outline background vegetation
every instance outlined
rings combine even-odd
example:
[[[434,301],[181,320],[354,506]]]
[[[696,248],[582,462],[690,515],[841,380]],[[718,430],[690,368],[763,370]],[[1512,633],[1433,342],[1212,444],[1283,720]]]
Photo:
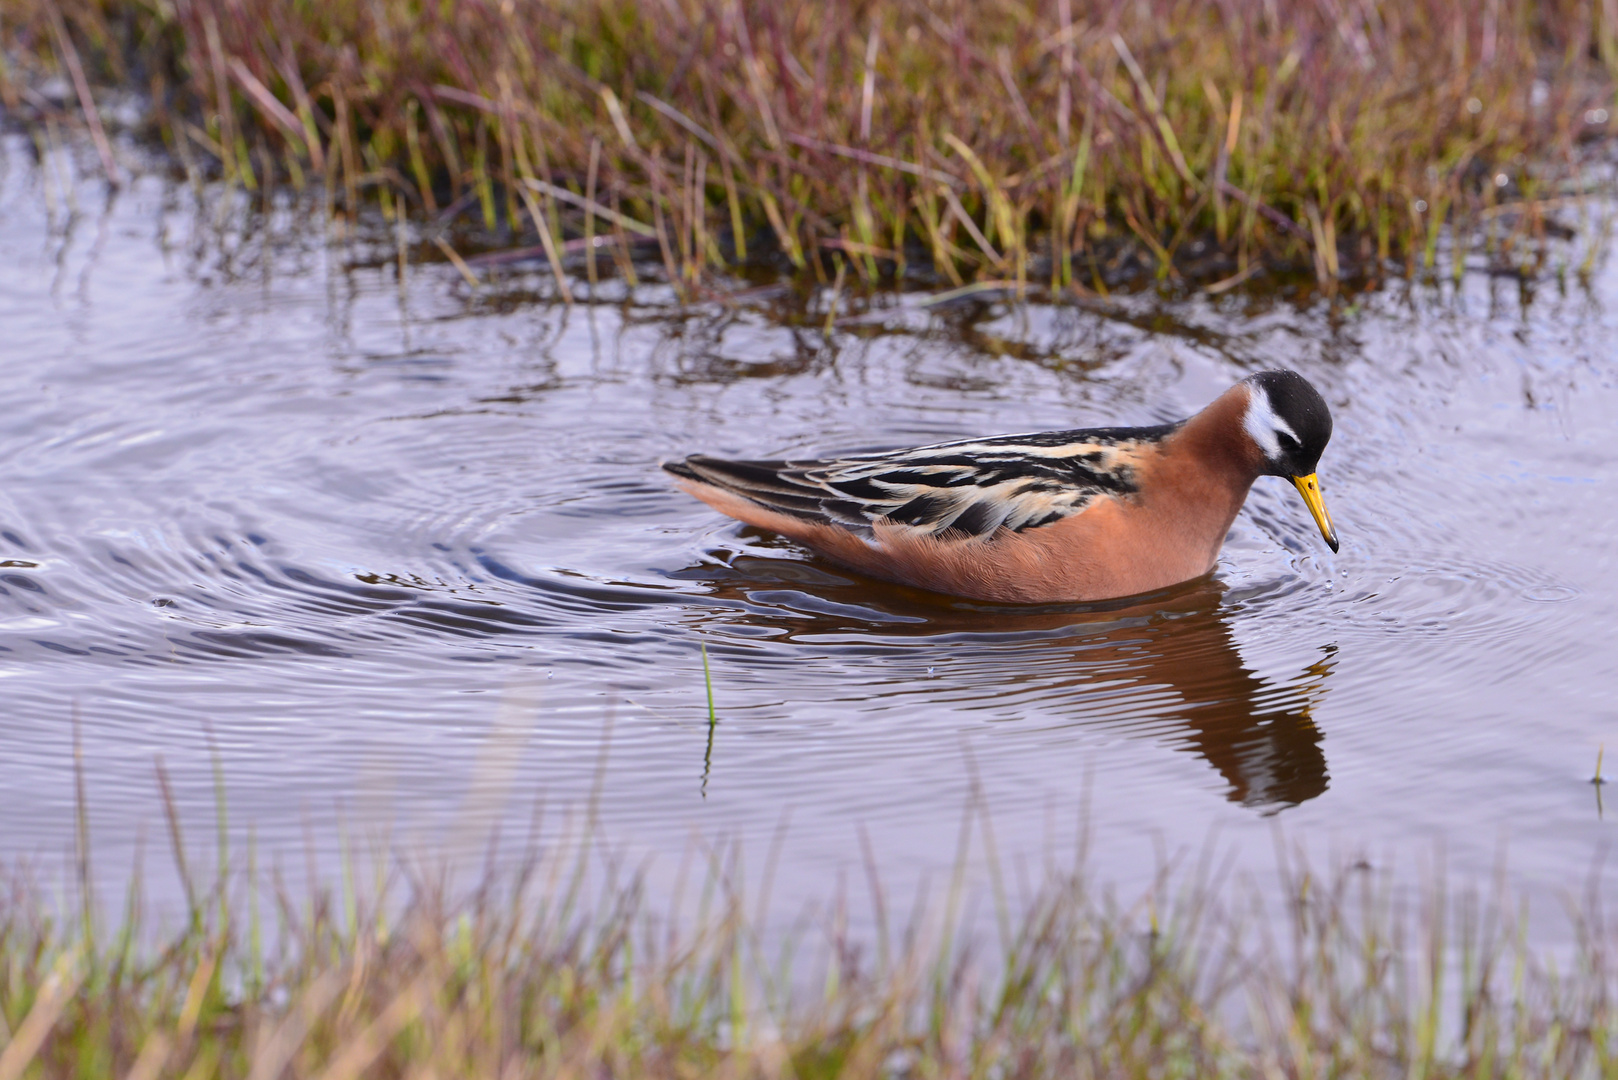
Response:
[[[195,172],[245,186],[322,184],[348,215],[368,206],[433,222],[435,243],[459,214],[481,222],[488,244],[527,241],[559,272],[570,257],[634,276],[631,251],[690,289],[712,268],[770,261],[821,276],[846,273],[874,282],[916,273],[947,284],[984,279],[1103,290],[1129,278],[1190,279],[1225,289],[1263,266],[1303,269],[1324,285],[1435,266],[1444,224],[1459,238],[1454,259],[1481,247],[1496,272],[1536,272],[1551,214],[1577,193],[1579,143],[1612,127],[1612,71],[1618,63],[1618,3],[1597,0],[623,0],[8,0],[0,17],[0,95],[13,113],[36,118],[81,111],[112,175],[119,173],[96,101],[99,86],[139,90],[148,126]]]

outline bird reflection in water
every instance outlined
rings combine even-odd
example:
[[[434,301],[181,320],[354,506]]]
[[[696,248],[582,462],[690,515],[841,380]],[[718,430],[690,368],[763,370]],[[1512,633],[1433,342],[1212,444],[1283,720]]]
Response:
[[[960,601],[861,578],[828,565],[739,556],[726,566],[704,565],[672,576],[708,583],[713,595],[738,605],[722,619],[770,625],[779,632],[776,643],[795,641],[831,648],[852,644],[867,656],[871,645],[888,644],[907,653],[921,645],[966,681],[973,696],[1008,719],[1042,721],[1045,726],[1106,727],[1192,752],[1212,765],[1227,782],[1229,800],[1268,814],[1305,802],[1325,792],[1330,778],[1313,712],[1323,697],[1335,660],[1335,645],[1321,646],[1319,659],[1288,680],[1267,681],[1245,665],[1233,635],[1226,587],[1211,577],[1131,601],[1052,608],[1007,607]],[[911,685],[905,693],[937,693],[927,684]],[[951,693],[952,703],[972,709],[973,702]]]

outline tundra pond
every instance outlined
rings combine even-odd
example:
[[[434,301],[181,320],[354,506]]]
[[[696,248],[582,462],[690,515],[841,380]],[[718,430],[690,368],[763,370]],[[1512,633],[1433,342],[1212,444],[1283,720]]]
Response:
[[[0,150],[0,695],[4,705],[2,860],[53,866],[75,847],[75,724],[95,876],[112,905],[140,859],[156,899],[180,897],[165,848],[164,783],[186,835],[202,845],[219,822],[265,865],[335,869],[349,844],[483,860],[491,836],[560,835],[588,817],[599,841],[645,868],[651,892],[674,889],[691,844],[738,843],[755,877],[769,864],[771,909],[788,916],[847,892],[852,922],[868,920],[867,863],[898,903],[963,872],[968,893],[1029,879],[1082,842],[1090,872],[1132,896],[1183,853],[1215,848],[1263,888],[1280,843],[1382,866],[1429,866],[1484,883],[1502,866],[1550,928],[1562,897],[1605,882],[1615,813],[1591,781],[1604,747],[1618,749],[1618,489],[1618,267],[1577,271],[1603,208],[1592,203],[1558,273],[1530,282],[1475,271],[1300,304],[1280,291],[1020,299],[1008,292],[839,294],[740,281],[685,304],[649,270],[633,288],[612,276],[561,304],[545,261],[471,263],[475,288],[420,235],[341,227],[284,194],[272,202],[147,175],[110,194],[65,151],[37,160],[11,135]],[[1189,414],[1247,373],[1284,365],[1322,389],[1337,425],[1319,472],[1343,547],[1330,553],[1289,484],[1260,480],[1213,576],[1157,595],[1082,607],[1019,608],[958,601],[861,578],[714,512],[670,486],[658,462],[698,451],[739,457],[808,456],[1019,431],[1164,422]],[[975,805],[989,824],[962,847],[962,814]]]

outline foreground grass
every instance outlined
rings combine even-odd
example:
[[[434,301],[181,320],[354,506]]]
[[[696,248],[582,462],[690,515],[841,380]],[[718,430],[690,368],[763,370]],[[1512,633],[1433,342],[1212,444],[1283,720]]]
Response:
[[[142,921],[138,884],[114,926],[81,914],[67,918],[15,873],[0,908],[0,1080],[24,1077],[836,1077],[1572,1077],[1614,1074],[1612,984],[1600,920],[1577,920],[1580,943],[1573,965],[1541,962],[1512,915],[1430,890],[1403,905],[1387,879],[1360,868],[1321,880],[1299,870],[1281,889],[1285,917],[1241,906],[1239,889],[1168,880],[1127,911],[1089,891],[1082,876],[1054,876],[1019,915],[1000,907],[1001,948],[967,940],[959,891],[902,933],[889,933],[880,892],[872,894],[880,928],[859,948],[841,932],[847,912],[839,901],[808,922],[813,933],[764,935],[747,915],[728,860],[716,856],[696,911],[649,903],[636,883],[568,856],[492,876],[456,903],[432,880],[395,873],[394,888],[301,897],[237,870],[207,889],[188,885],[192,914],[167,936]]]
[[[150,125],[194,171],[248,187],[323,182],[336,206],[422,215],[441,227],[460,213],[544,251],[567,298],[563,261],[583,254],[586,273],[637,274],[631,252],[694,289],[713,268],[771,259],[828,280],[926,273],[946,285],[976,279],[1104,289],[1132,277],[1189,278],[1230,288],[1264,265],[1304,268],[1324,285],[1437,265],[1441,229],[1456,237],[1454,272],[1469,249],[1482,248],[1496,272],[1537,273],[1556,214],[1568,209],[1580,141],[1610,131],[1618,37],[1611,4],[1578,0],[1225,0],[994,0],[600,0],[419,3],[414,0],[9,0],[0,23],[0,96],[10,109],[41,118],[81,110],[111,175],[119,172],[90,84],[124,85],[148,96]],[[61,74],[54,99],[37,89],[52,71]]]

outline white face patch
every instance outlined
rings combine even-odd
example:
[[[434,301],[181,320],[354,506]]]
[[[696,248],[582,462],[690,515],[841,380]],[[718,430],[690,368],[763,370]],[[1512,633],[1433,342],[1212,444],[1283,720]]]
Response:
[[[1277,460],[1281,455],[1278,435],[1286,434],[1297,443],[1301,443],[1293,429],[1274,412],[1267,392],[1249,383],[1249,404],[1244,417],[1244,430],[1260,448],[1267,460]]]

